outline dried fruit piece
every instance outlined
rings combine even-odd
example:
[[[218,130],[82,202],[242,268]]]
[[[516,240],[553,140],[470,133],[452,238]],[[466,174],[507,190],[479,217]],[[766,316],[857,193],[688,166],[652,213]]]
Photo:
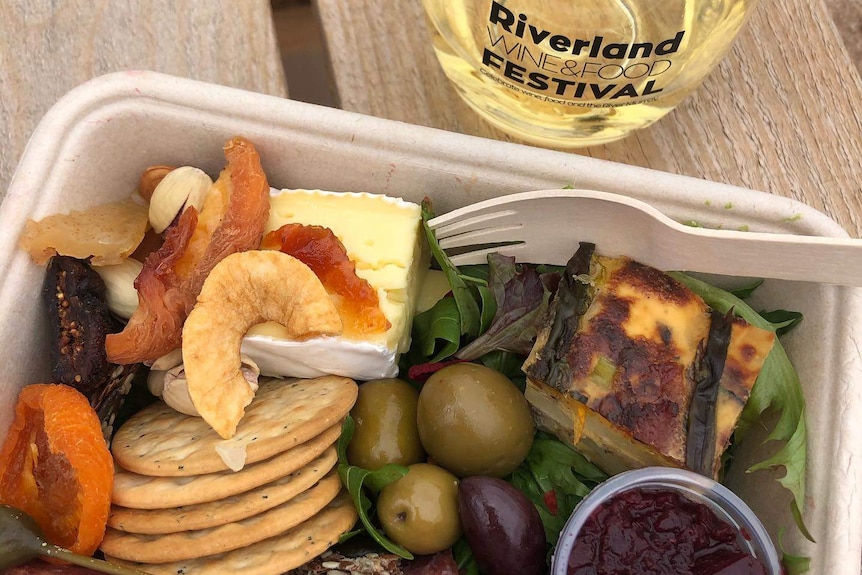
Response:
[[[109,379],[112,369],[107,359],[104,347],[105,337],[111,330],[111,318],[106,302],[106,287],[101,277],[84,262],[67,256],[55,256],[49,261],[42,290],[43,301],[48,313],[50,336],[50,352],[53,381],[74,387],[88,397]]]
[[[276,251],[249,251],[228,256],[211,271],[183,328],[183,360],[188,391],[197,412],[223,439],[232,437],[247,405],[252,401],[254,393],[241,371],[240,349],[242,338],[251,326],[264,321],[274,321],[283,325],[292,339],[324,335],[339,335],[342,325],[337,310],[322,284],[310,268],[295,258]]]
[[[20,247],[28,252],[35,263],[43,265],[54,255],[60,254],[82,259],[89,258],[92,265],[107,265],[119,263],[133,252],[142,240],[148,225],[147,207],[131,199],[127,199],[93,207],[87,210],[49,216],[39,221],[28,220],[20,239]]]
[[[119,413],[132,389],[133,380],[142,364],[118,365],[112,364],[113,370],[107,382],[102,385],[88,398],[90,404],[95,411],[102,425],[102,431],[106,442],[110,445],[114,432],[115,421]]]
[[[106,286],[99,274],[82,261],[66,256],[55,256],[50,261],[46,271],[42,294],[49,321],[52,374],[54,381],[74,387],[85,395],[101,420],[105,439],[110,442],[115,417],[131,388],[131,381],[140,364],[118,366],[107,361],[105,349],[106,336],[120,327],[111,317],[106,298]]]
[[[54,384],[36,384],[25,387],[19,395],[14,419],[0,453],[0,502],[22,510],[34,518],[51,542],[81,554],[89,555],[95,551],[103,536],[110,508],[113,479],[113,460],[102,436],[98,418],[83,395],[69,386]]]
[[[122,333],[109,335],[106,342],[108,358],[117,363],[150,362],[180,346],[183,322],[193,306],[205,279],[216,264],[230,254],[258,247],[269,212],[269,187],[256,150],[249,141],[238,137],[227,142],[224,148],[227,166],[211,189],[199,214],[194,207],[187,207],[174,225],[168,228],[162,248],[148,256],[136,283],[140,303]]]
[[[337,304],[344,326],[344,335],[356,338],[373,333],[385,332],[391,326],[380,308],[377,291],[367,281],[357,276],[355,263],[349,259],[346,249],[330,228],[291,223],[269,233],[264,238],[261,244],[262,248],[277,249],[300,260],[312,269],[322,282],[329,293],[337,296]]]
[[[138,295],[138,305],[122,332],[106,337],[106,352],[111,361],[122,364],[155,360],[180,346],[182,326],[188,311],[194,305],[194,295],[184,289],[183,280],[174,269],[176,262],[184,253],[197,222],[197,212],[193,207],[183,212],[176,224],[168,229],[162,246],[146,258],[142,269],[135,282]]]

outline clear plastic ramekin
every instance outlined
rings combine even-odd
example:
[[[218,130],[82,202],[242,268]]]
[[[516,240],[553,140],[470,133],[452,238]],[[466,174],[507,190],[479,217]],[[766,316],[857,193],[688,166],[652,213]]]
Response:
[[[600,505],[617,495],[635,489],[658,489],[675,491],[693,501],[708,506],[721,519],[733,526],[740,534],[738,540],[742,549],[746,550],[760,562],[768,575],[781,575],[782,571],[778,554],[773,542],[760,521],[753,512],[740,498],[727,488],[714,480],[688,470],[662,467],[649,467],[619,474],[602,483],[578,504],[565,525],[552,558],[551,575],[567,575],[570,554],[582,528],[587,520]]]

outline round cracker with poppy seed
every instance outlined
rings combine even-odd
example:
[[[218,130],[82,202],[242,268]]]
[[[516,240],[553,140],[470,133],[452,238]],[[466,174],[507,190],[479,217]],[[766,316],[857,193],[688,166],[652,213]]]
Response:
[[[106,554],[121,559],[145,563],[160,563],[180,561],[231,551],[275,536],[311,518],[333,500],[341,490],[341,482],[337,473],[333,471],[316,485],[286,502],[265,512],[238,521],[201,530],[164,534],[143,534],[129,533],[108,528],[99,548]]]
[[[142,475],[159,476],[188,476],[227,470],[228,466],[216,448],[244,449],[246,464],[262,461],[311,439],[343,419],[356,401],[358,386],[352,379],[328,375],[317,378],[284,380],[272,378],[263,378],[255,397],[230,440],[223,440],[203,419],[178,413],[163,402],[157,402],[134,415],[118,431],[112,444],[112,450],[116,463],[125,469]]]
[[[288,501],[310,488],[332,469],[337,459],[335,448],[331,446],[324,454],[302,468],[274,481],[248,491],[209,502],[166,509],[137,509],[113,505],[107,522],[108,526],[121,531],[144,534],[166,534],[184,531],[200,530],[241,520],[266,511]]]
[[[154,477],[137,474],[115,467],[112,502],[122,507],[140,509],[163,509],[212,502],[250,490],[288,475],[299,473],[304,466],[321,462],[323,466],[336,459],[334,444],[342,432],[340,423],[326,430],[317,437],[271,458],[245,467],[239,472],[225,471],[186,477]]]
[[[153,575],[221,575],[225,573],[242,573],[246,575],[279,575],[305,564],[336,543],[341,535],[352,528],[358,517],[356,510],[348,494],[343,492],[322,511],[300,525],[272,538],[226,553],[183,561],[161,564],[144,564],[116,559],[109,554],[105,556],[110,562],[143,570]]]

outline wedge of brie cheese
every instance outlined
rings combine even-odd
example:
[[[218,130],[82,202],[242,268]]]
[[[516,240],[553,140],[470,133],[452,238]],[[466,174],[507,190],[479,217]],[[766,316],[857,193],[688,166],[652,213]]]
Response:
[[[283,338],[283,327],[270,323],[254,326],[243,340],[242,351],[255,360],[263,374],[308,378],[331,374],[366,380],[397,376],[399,355],[409,349],[411,327],[423,275],[428,267],[430,258],[421,234],[421,210],[419,205],[395,198],[369,193],[340,193],[317,190],[272,190],[270,216],[265,229],[266,234],[288,223],[322,226],[330,229],[343,244],[350,259],[356,265],[356,275],[365,280],[376,290],[381,310],[391,326],[387,331],[356,339],[345,336],[315,338],[303,341],[290,341]]]

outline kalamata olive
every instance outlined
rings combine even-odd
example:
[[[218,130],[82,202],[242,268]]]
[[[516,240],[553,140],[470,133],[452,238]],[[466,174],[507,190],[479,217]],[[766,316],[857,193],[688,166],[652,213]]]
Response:
[[[426,381],[419,396],[417,418],[420,439],[426,451],[436,463],[460,477],[483,475],[502,477],[512,472],[525,458],[532,444],[535,430],[529,406],[524,396],[505,375],[482,365],[470,363],[458,363],[439,370]]]
[[[435,465],[424,463],[411,465],[406,475],[384,487],[381,491],[377,501],[378,518],[387,536],[413,553],[420,555],[432,554],[451,547],[462,534],[458,510],[458,480],[454,475]]]
[[[537,509],[518,489],[500,478],[474,476],[462,480],[459,489],[459,512],[465,536],[469,544],[481,572],[486,575],[540,575],[546,571],[546,541],[545,532]]]
[[[425,454],[420,441],[416,421],[417,404],[419,392],[407,382],[397,379],[383,379],[366,382],[360,386],[357,400],[351,412],[355,425],[355,430],[347,451],[348,462],[366,469],[375,470],[386,464],[391,463],[408,466],[425,460]]]

